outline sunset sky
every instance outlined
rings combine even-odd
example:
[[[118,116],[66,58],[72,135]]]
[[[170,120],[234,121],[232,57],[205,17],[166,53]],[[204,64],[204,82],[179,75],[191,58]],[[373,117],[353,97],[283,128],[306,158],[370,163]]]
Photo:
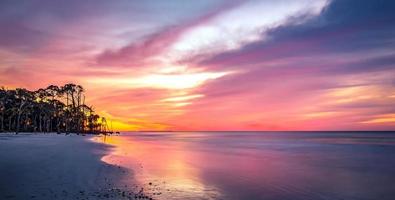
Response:
[[[35,89],[53,84],[59,85],[71,82],[83,85],[87,92],[87,102],[93,106],[99,114],[113,120],[114,129],[119,130],[395,130],[395,0],[268,0],[254,1],[204,0],[194,1],[178,0],[146,1],[118,0],[0,0],[0,85],[10,88],[19,87]]]

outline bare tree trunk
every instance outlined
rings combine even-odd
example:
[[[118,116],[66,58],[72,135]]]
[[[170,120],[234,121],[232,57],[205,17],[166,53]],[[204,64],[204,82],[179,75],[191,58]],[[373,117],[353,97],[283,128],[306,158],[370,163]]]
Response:
[[[3,132],[4,132],[4,112],[2,112],[1,119],[1,130],[0,131]]]
[[[57,118],[57,132],[59,135],[60,131],[60,121],[58,116]]]
[[[52,124],[52,117],[50,117],[49,120],[49,132],[52,132],[53,131],[52,127],[53,129]]]
[[[17,114],[18,113],[16,125],[16,134],[18,134],[20,127],[20,119],[23,112],[23,106],[27,103],[23,100],[21,100],[21,104],[19,106],[18,110]]]
[[[25,112],[24,118],[23,122],[24,121],[23,125],[24,123],[23,131],[27,132],[25,131],[27,131],[27,127],[28,123],[26,122],[28,122],[28,118],[26,113]]]
[[[73,109],[77,108],[76,107],[76,104],[74,94],[74,92],[71,93],[72,103]]]
[[[65,116],[65,132],[68,133],[68,114],[69,116],[68,112],[66,112],[64,118]],[[69,109],[69,94],[67,90],[66,93],[66,109]]]
[[[46,131],[48,132],[52,131],[50,129],[50,123],[51,125],[50,120],[50,119],[48,116],[46,122],[47,122],[46,127]]]
[[[47,120],[45,115],[44,114],[43,121],[43,132],[47,132],[47,128],[46,130],[47,126]]]
[[[43,126],[42,124],[43,128],[43,132],[45,133],[46,131],[46,117],[44,114],[43,119]]]
[[[18,112],[16,123],[16,129],[15,133],[18,134],[19,132],[20,124],[20,120],[21,114],[22,113]]]
[[[12,128],[11,129],[12,125],[12,115],[10,115],[8,119],[8,131],[11,132]]]
[[[33,122],[33,132],[36,132],[37,130],[37,115],[34,115]]]
[[[39,132],[42,132],[42,121],[41,112],[39,115]]]

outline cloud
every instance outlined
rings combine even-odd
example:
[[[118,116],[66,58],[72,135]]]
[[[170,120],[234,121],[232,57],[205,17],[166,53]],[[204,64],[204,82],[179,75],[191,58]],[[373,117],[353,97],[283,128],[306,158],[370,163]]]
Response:
[[[119,49],[113,50],[108,50],[97,56],[98,65],[141,66],[167,64],[173,64],[201,56],[207,56],[222,52],[240,48],[244,45],[255,41],[265,39],[264,35],[268,30],[281,25],[293,17],[304,16],[303,21],[300,17],[298,23],[302,23],[305,20],[320,13],[327,3],[326,0],[313,1],[309,0],[297,1],[287,1],[284,0],[269,4],[267,1],[257,2],[232,2],[227,4],[198,18],[180,25],[168,27],[147,37],[140,42],[133,42]]]
[[[43,87],[48,84],[61,84],[70,81],[85,85],[88,92],[88,100],[102,114],[116,120],[120,127],[127,129],[252,130],[273,129],[277,130],[350,129],[394,129],[393,121],[395,86],[395,24],[395,3],[390,1],[348,0],[318,1],[314,0],[240,1],[207,0],[190,2],[181,1],[109,1],[101,0],[75,1],[11,1],[0,1],[0,82],[8,86],[19,86],[33,88]]]
[[[166,49],[169,45],[175,41],[182,30],[182,27],[169,27],[157,33],[153,34],[147,37],[141,42],[134,42],[120,49],[114,50],[107,50],[97,56],[97,61],[98,65],[126,66],[129,67],[144,66],[150,63],[147,60],[157,55]]]
[[[374,120],[378,116],[386,115],[394,112],[394,105],[393,100],[390,96],[394,93],[394,76],[395,72],[394,57],[395,26],[392,22],[395,16],[392,11],[395,5],[388,1],[332,1],[323,11],[320,15],[310,18],[302,23],[295,23],[291,20],[268,31],[263,39],[244,46],[207,57],[193,64],[199,66],[205,66],[207,70],[241,70],[242,72],[212,81],[195,91],[206,96],[187,106],[189,111],[184,116],[189,116],[189,120],[183,118],[183,123],[191,123],[199,127],[218,127],[225,128],[230,126],[263,129],[276,127],[282,129],[325,129],[329,130],[350,129],[374,129],[387,130],[392,128],[394,123],[387,123],[381,126],[360,125],[364,121]],[[364,88],[357,91],[339,96],[329,96],[334,91],[346,91],[352,88]],[[208,119],[211,123],[207,125],[193,121],[202,118]],[[309,113],[309,118],[302,117]],[[336,123],[336,128],[330,125]],[[321,113],[332,113],[326,115]]]
[[[299,19],[296,23],[301,23],[311,17],[318,15],[327,4],[328,0],[303,0],[295,1],[281,0],[276,2],[262,1],[256,1],[248,2],[213,17],[205,23],[202,23],[184,32],[180,38],[171,47],[167,55],[172,60],[185,60],[191,57],[204,56],[208,56],[219,53],[241,48],[246,44],[257,41],[265,41],[267,38],[266,32],[269,30],[287,23],[290,19],[295,18]]]
[[[168,26],[144,38],[139,41],[134,41],[123,47],[119,49],[111,50],[106,50],[97,56],[97,63],[100,65],[125,66],[129,67],[144,66],[156,63],[152,60],[158,59],[157,57],[166,50],[181,37],[182,34],[195,27],[205,23],[213,18],[230,9],[236,6],[241,3],[238,1],[232,1],[229,3],[225,3],[218,8],[212,10],[207,12],[203,15],[199,16],[196,18],[177,25]]]
[[[394,46],[395,25],[393,23],[395,16],[392,12],[395,4],[390,1],[332,1],[325,9],[321,15],[311,18],[307,22],[295,25],[292,21],[279,27],[275,27],[267,33],[269,39],[260,41],[247,45],[240,49],[216,55],[200,62],[200,65],[211,66],[215,68],[245,65],[260,64],[275,60],[281,60],[299,57],[307,57],[319,59],[324,56],[339,56],[354,53],[353,56],[358,58],[367,53],[382,53],[387,54],[395,51]]]
[[[209,72],[200,72],[196,73],[169,74],[153,74],[142,76],[135,78],[131,78],[127,74],[125,75],[115,77],[107,78],[100,77],[91,79],[89,82],[96,84],[109,86],[121,88],[151,88],[170,89],[177,90],[195,88],[201,85],[210,80],[216,79],[224,76],[230,73],[222,72],[213,73]]]

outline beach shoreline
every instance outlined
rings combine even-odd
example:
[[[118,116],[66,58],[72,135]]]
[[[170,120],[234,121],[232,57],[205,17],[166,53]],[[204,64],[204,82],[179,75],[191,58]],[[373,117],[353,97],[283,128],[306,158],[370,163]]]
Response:
[[[104,143],[94,142],[92,138],[101,136],[88,135],[84,136],[73,134],[68,135],[52,133],[22,133],[18,134],[10,133],[2,133],[0,136],[0,178],[0,199],[100,199],[129,199],[133,197],[139,197],[150,198],[139,192],[138,186],[133,183],[126,185],[120,185],[120,181],[125,174],[133,172],[120,166],[112,165],[101,161],[101,158],[111,152],[113,147]]]
[[[158,132],[144,133],[126,132],[121,135],[107,137],[103,142],[115,146],[114,151],[102,158],[103,161],[133,170],[133,177],[122,177],[125,179],[130,178],[143,186],[146,193],[159,200],[176,199],[205,199],[210,200],[225,199],[229,200],[250,199],[266,199],[270,200],[285,199],[303,200],[308,199],[390,199],[394,196],[393,187],[395,161],[392,156],[395,151],[395,133],[370,132],[361,134],[357,132],[339,132],[335,134],[327,132],[242,132],[238,133],[218,132]]]

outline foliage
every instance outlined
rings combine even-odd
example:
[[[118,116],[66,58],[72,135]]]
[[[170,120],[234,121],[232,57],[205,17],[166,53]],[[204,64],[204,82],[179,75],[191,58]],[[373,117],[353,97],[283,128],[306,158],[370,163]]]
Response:
[[[106,132],[107,128],[106,120],[95,113],[92,107],[85,104],[85,98],[83,86],[72,84],[67,84],[62,86],[51,85],[44,89],[39,89],[35,91],[31,91],[21,88],[17,88],[14,90],[5,89],[4,87],[0,88],[0,132],[44,132],[55,132],[59,133],[63,132],[70,133],[97,133]]]

